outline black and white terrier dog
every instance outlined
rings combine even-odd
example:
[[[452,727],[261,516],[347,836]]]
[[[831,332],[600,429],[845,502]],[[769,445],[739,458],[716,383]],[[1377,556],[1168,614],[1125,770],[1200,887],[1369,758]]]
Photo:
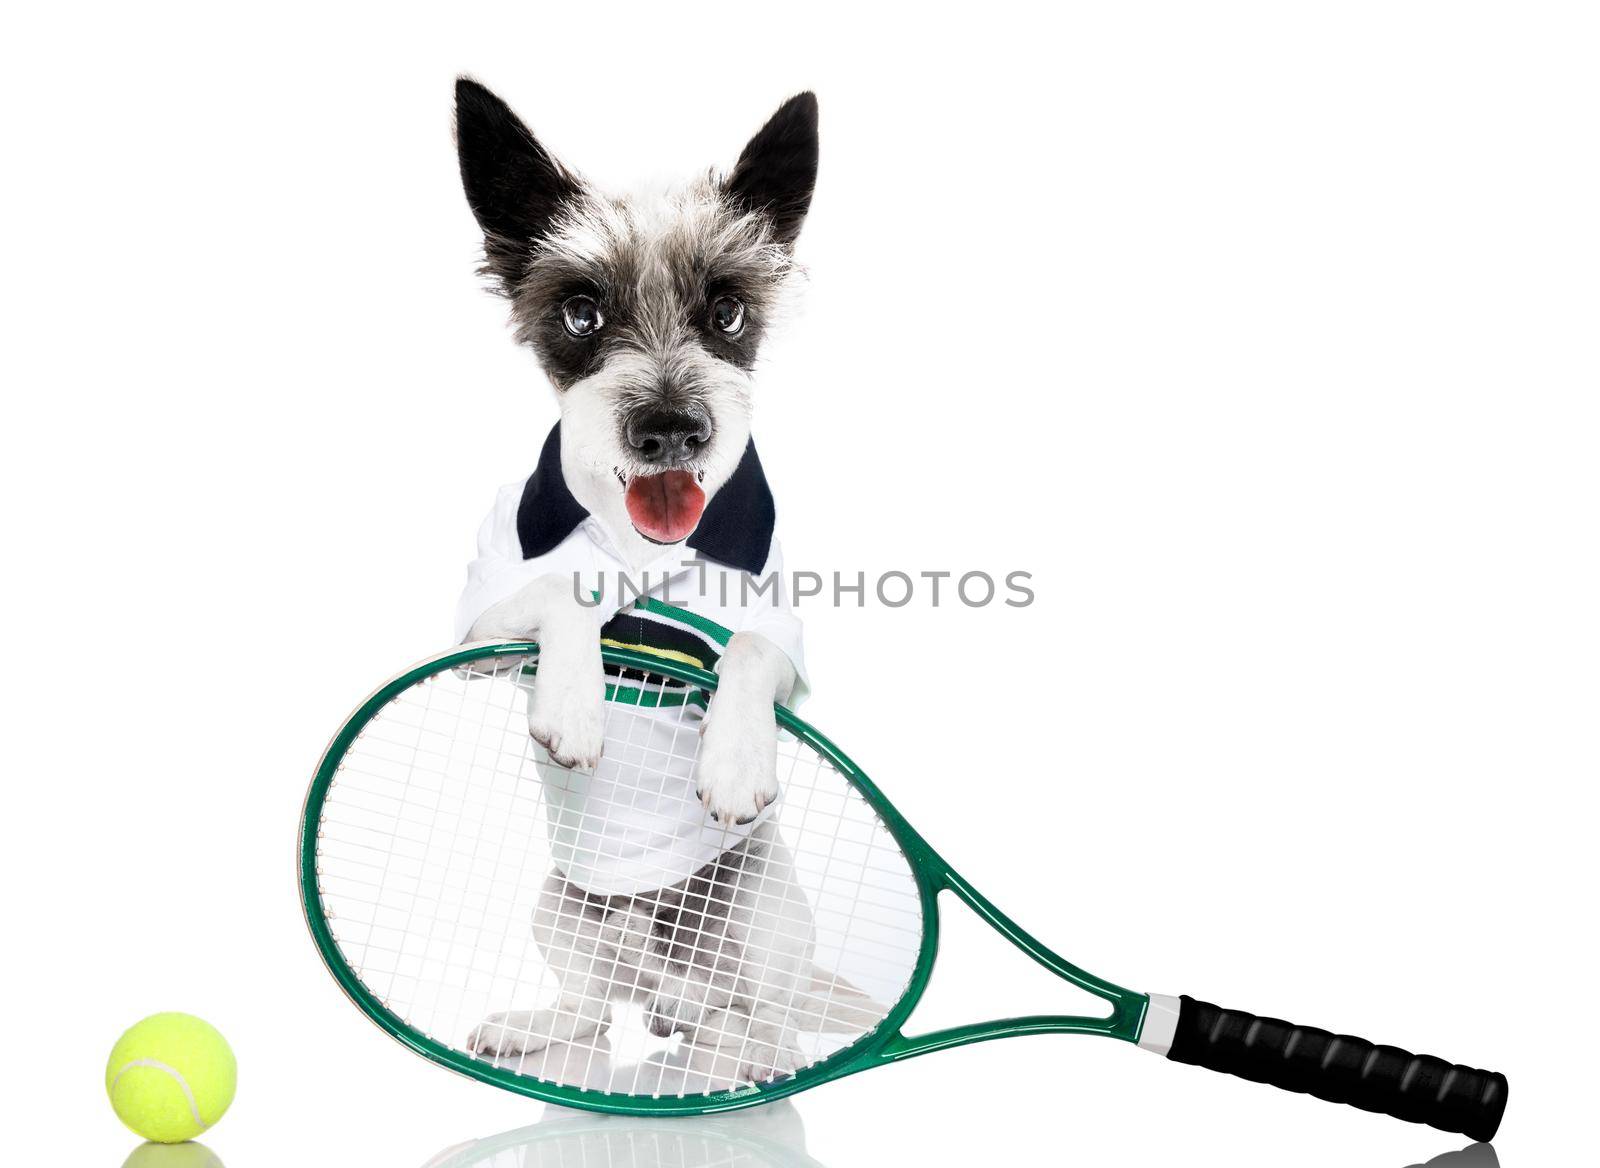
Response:
[[[560,464],[566,486],[581,507],[598,520],[628,565],[639,569],[691,536],[710,500],[739,467],[750,438],[754,362],[762,338],[799,274],[791,253],[811,200],[817,168],[817,103],[809,92],[789,99],[747,145],[730,175],[647,196],[615,197],[596,191],[551,157],[503,101],[481,85],[463,78],[457,85],[457,138],[464,187],[485,238],[486,272],[510,301],[518,339],[533,347],[558,393],[561,412]],[[569,578],[552,578],[495,604],[472,621],[472,639],[539,635],[542,679],[532,714],[532,733],[562,764],[593,765],[601,753],[601,664],[586,621],[569,625],[587,639],[569,645],[562,614],[576,607]],[[776,735],[766,703],[785,697],[794,684],[792,664],[759,643],[734,639],[721,663],[717,706],[739,704],[747,718],[716,718],[730,738],[707,731],[699,788],[712,815],[733,820],[754,816],[775,793],[775,781],[758,766]],[[741,726],[752,720],[768,724],[759,736]]]
[[[569,572],[528,574],[581,520],[607,555],[636,570],[661,562],[664,551],[690,546],[711,560],[759,571],[768,559],[773,514],[751,441],[752,372],[764,336],[799,276],[793,252],[818,173],[817,101],[807,92],[785,101],[726,173],[644,197],[603,194],[554,159],[495,94],[471,80],[457,82],[457,143],[466,195],[484,236],[486,274],[509,301],[518,340],[531,345],[557,391],[561,418],[539,469],[480,534],[480,560],[473,568],[496,588],[470,586],[457,625],[468,639],[536,639],[541,647],[536,683],[529,700],[529,731],[555,764],[577,774],[603,766],[605,681],[597,619],[575,594]],[[492,1015],[468,1041],[487,1056],[521,1055],[598,1033],[621,983],[639,987],[651,1031],[681,1034],[726,1058],[714,1077],[729,1081],[769,1078],[794,1069],[798,1057],[779,1020],[825,980],[811,963],[811,916],[803,895],[777,895],[794,885],[793,863],[770,818],[763,814],[778,795],[774,702],[788,700],[800,667],[797,632],[792,645],[743,623],[722,646],[689,792],[695,823],[650,830],[665,839],[676,833],[691,843],[653,883],[635,874],[627,880],[559,852],[534,917],[534,934],[562,985],[552,1008]],[[846,1003],[865,1025],[882,1012],[864,997]],[[715,945],[677,945],[664,936],[715,936]],[[705,555],[715,525],[715,548],[754,546],[755,552]],[[509,546],[495,550],[497,522]],[[725,841],[703,853],[705,837]]]

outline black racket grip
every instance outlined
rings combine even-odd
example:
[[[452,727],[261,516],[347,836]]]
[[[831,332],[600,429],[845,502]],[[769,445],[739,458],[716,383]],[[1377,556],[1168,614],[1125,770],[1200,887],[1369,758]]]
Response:
[[[1182,995],[1179,1018],[1167,1058],[1335,1102],[1487,1141],[1493,1137],[1504,1114],[1509,1088],[1505,1075],[1449,1063],[1430,1055],[1415,1055],[1396,1047],[1219,1007]]]

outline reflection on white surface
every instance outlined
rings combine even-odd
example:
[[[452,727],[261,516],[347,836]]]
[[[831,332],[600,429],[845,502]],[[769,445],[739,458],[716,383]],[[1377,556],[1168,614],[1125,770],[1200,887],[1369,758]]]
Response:
[[[146,1143],[135,1148],[124,1163],[123,1168],[224,1168],[221,1160],[205,1145],[193,1141],[176,1144],[164,1144]]]
[[[730,1168],[821,1168],[805,1151],[805,1136],[799,1112],[787,1100],[731,1114],[698,1117],[648,1118],[597,1115],[549,1105],[541,1123],[447,1148],[426,1162],[424,1168]]]
[[[549,1105],[540,1123],[446,1148],[425,1163],[424,1168],[714,1168],[822,1168],[805,1150],[805,1133],[799,1112],[789,1100],[720,1116],[648,1118],[600,1115]],[[1436,1156],[1413,1168],[1501,1168],[1493,1145],[1477,1143]],[[973,1122],[984,1123],[982,1115],[969,1115]],[[1005,1122],[1024,1122],[1014,1115]]]
[[[1410,1168],[1499,1168],[1498,1157],[1492,1144],[1482,1143],[1475,1143],[1459,1150],[1448,1152],[1428,1160],[1425,1164],[1410,1166]]]
[[[698,1117],[654,1118],[600,1115],[548,1104],[540,1123],[450,1146],[428,1159],[422,1168],[772,1168],[823,1168],[806,1153],[804,1129],[800,1113],[789,1100],[733,1113]],[[123,1163],[123,1168],[224,1168],[222,1161],[206,1145],[192,1142],[174,1145],[140,1144]],[[1407,1168],[1501,1168],[1494,1146],[1480,1143],[1447,1152]]]

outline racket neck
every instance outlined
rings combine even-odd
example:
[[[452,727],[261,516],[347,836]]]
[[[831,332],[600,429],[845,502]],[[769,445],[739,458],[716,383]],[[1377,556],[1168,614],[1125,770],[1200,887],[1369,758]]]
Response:
[[[1033,1034],[1088,1034],[1137,1042],[1148,1004],[1147,995],[1124,988],[1088,972],[1054,952],[1016,923],[942,860],[936,862],[943,872],[941,886],[963,902],[994,929],[1035,962],[1067,982],[1107,1002],[1111,1007],[1107,1015],[1031,1015],[977,1022],[910,1036],[898,1033],[880,1051],[881,1056],[892,1061],[987,1040]]]

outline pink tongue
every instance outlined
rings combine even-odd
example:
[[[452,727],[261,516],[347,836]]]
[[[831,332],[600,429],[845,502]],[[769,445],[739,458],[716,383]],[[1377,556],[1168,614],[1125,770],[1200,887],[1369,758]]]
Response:
[[[695,529],[704,508],[706,497],[691,473],[680,470],[671,470],[655,475],[633,478],[628,484],[625,501],[630,518],[636,529],[646,537],[661,543],[676,543],[686,538]]]

